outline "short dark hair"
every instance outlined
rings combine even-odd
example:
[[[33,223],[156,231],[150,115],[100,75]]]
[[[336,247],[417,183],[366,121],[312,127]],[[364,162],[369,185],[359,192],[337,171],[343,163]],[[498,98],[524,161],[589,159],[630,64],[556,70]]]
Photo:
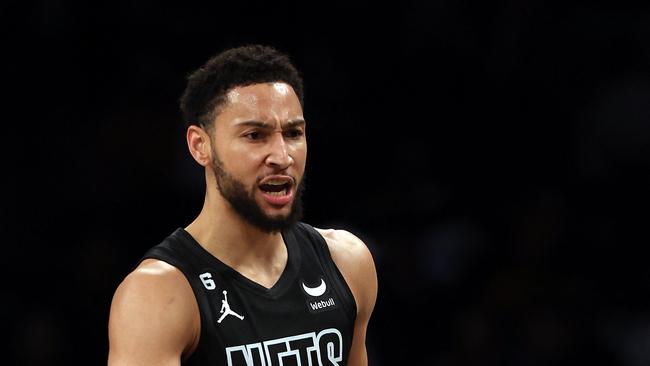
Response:
[[[186,88],[180,100],[180,106],[186,126],[197,125],[209,129],[219,108],[224,102],[227,94],[232,88],[270,82],[284,82],[291,86],[297,95],[302,107],[303,103],[303,82],[300,74],[287,55],[270,46],[258,45],[247,45],[226,50],[212,57],[202,66],[189,75]]]

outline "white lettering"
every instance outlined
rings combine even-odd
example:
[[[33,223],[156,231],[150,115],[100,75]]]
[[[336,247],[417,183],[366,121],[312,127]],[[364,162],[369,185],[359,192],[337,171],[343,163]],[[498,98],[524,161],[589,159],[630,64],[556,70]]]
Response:
[[[336,328],[328,328],[317,333],[312,332],[260,342],[226,348],[226,355],[229,366],[280,366],[288,362],[304,366],[338,366],[343,358],[343,339],[341,334]]]
[[[207,273],[200,274],[199,277],[204,285],[208,290],[212,290],[216,288],[216,286],[215,282],[211,279],[212,277],[210,273],[206,272]]]
[[[317,302],[309,302],[310,307],[311,305],[312,310],[316,310],[336,305],[333,298],[330,298],[326,301],[322,300]]]

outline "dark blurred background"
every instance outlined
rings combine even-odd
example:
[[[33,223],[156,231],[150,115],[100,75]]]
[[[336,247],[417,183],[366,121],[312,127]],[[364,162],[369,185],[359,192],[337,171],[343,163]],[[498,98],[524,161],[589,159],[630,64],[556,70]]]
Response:
[[[106,363],[108,313],[113,291],[147,249],[198,215],[203,196],[202,172],[187,153],[178,104],[188,74],[221,49],[246,43],[267,43],[289,53],[305,77],[309,148],[305,221],[315,226],[348,229],[363,239],[373,252],[379,274],[379,296],[367,339],[370,365],[619,365],[650,365],[650,282],[647,190],[650,182],[650,6],[623,2],[467,1],[334,2],[265,1],[182,3],[167,5],[153,1],[114,1],[103,4],[43,0],[0,4],[0,46],[3,66],[2,151],[3,278],[1,312],[8,350],[2,365],[90,365]]]

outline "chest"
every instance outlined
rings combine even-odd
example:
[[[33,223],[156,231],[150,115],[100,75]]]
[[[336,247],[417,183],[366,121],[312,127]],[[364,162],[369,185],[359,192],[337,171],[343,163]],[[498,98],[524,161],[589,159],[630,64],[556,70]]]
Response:
[[[267,288],[232,270],[217,271],[213,269],[200,272],[202,288],[196,295],[199,300],[202,323],[201,339],[198,352],[219,351],[224,359],[222,364],[233,365],[319,365],[339,364],[345,359],[351,343],[354,315],[349,303],[351,299],[339,276],[316,263],[291,263],[272,288]]]

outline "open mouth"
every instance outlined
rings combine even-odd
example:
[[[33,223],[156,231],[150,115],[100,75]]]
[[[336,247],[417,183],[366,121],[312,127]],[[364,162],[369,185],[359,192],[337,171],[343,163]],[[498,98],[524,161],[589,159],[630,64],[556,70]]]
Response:
[[[291,190],[292,184],[292,180],[289,178],[273,178],[266,180],[261,184],[259,186],[262,191],[266,194],[277,197],[286,196]]]

